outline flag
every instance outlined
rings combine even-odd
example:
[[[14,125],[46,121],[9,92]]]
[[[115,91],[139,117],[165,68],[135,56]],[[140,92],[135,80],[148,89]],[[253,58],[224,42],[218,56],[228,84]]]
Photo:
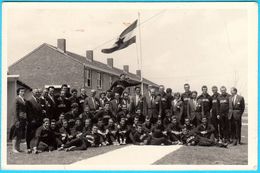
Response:
[[[109,54],[107,53],[114,53],[112,52],[117,51],[125,48],[134,43],[136,43],[136,35],[132,36],[133,34],[134,29],[138,26],[137,25],[138,20],[135,21],[127,28],[122,32],[117,40],[114,45],[110,48],[106,49],[102,49],[101,52]]]

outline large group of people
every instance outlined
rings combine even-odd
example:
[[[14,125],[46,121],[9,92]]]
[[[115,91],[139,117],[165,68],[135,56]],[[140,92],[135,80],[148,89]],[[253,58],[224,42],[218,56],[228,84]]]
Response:
[[[229,95],[225,86],[220,87],[220,94],[216,85],[212,87],[212,95],[209,95],[207,86],[202,86],[202,93],[198,96],[197,91],[190,91],[190,84],[184,84],[184,91],[182,94],[178,92],[173,93],[171,88],[165,89],[162,84],[158,90],[154,87],[149,87],[148,95],[144,96],[141,91],[140,82],[134,82],[127,79],[125,74],[121,74],[120,79],[114,82],[109,90],[100,93],[98,98],[96,95],[97,91],[93,89],[89,95],[86,94],[86,88],[81,88],[79,92],[75,89],[68,90],[68,84],[63,84],[59,93],[55,94],[55,88],[52,86],[42,89],[36,88],[32,90],[32,96],[28,99],[24,98],[25,88],[18,88],[18,95],[15,100],[14,113],[14,123],[10,131],[10,138],[12,141],[13,152],[17,153],[21,152],[20,145],[22,139],[25,139],[27,147],[27,153],[36,153],[55,150],[62,151],[85,150],[89,147],[99,147],[109,145],[122,145],[131,143],[137,145],[191,145],[228,147],[226,145],[234,145],[241,144],[241,118],[245,108],[244,98],[237,94],[237,89],[233,87]],[[124,90],[128,87],[134,87],[134,94],[132,95]]]

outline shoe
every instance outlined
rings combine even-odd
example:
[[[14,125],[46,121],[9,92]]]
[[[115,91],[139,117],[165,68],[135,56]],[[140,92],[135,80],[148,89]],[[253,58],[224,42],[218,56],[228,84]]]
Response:
[[[236,146],[237,145],[237,141],[235,139],[232,144],[232,146]]]
[[[64,150],[64,147],[63,146],[59,148],[56,150],[60,151]]]
[[[27,149],[27,154],[31,154],[32,152],[32,150],[31,149]]]
[[[13,150],[12,149],[13,153],[20,153],[18,150],[14,149]]]

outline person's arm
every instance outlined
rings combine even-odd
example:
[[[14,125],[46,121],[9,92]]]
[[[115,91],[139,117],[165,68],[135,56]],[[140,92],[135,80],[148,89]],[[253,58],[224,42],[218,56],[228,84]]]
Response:
[[[141,82],[137,82],[132,80],[128,80],[125,82],[126,86],[124,87],[128,87],[135,86],[141,84]]]
[[[245,102],[243,97],[241,96],[242,97],[240,102],[241,106],[241,116],[244,112],[245,108]]]
[[[115,86],[117,85],[117,81],[116,81],[111,85],[112,86],[108,89],[112,91]]]

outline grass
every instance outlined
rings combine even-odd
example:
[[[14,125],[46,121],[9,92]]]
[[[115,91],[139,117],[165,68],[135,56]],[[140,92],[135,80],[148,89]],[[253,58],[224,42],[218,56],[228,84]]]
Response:
[[[244,126],[242,130],[242,139],[243,145],[232,146],[228,146],[228,148],[211,147],[191,146],[184,146],[182,147],[178,150],[167,155],[153,164],[158,165],[247,165],[248,163],[248,155],[247,134],[247,126]]]
[[[120,148],[125,147],[123,146],[107,146],[95,148],[90,148],[84,151],[77,151],[69,152],[61,151],[45,152],[38,154],[30,154],[22,153],[16,154],[12,153],[11,148],[11,146],[8,146],[7,153],[7,164],[11,164],[24,165],[22,164],[30,165],[34,165],[41,164],[39,165],[49,164],[54,165],[71,164],[71,163],[85,159],[101,154]],[[22,145],[22,149],[25,149],[25,145]]]

